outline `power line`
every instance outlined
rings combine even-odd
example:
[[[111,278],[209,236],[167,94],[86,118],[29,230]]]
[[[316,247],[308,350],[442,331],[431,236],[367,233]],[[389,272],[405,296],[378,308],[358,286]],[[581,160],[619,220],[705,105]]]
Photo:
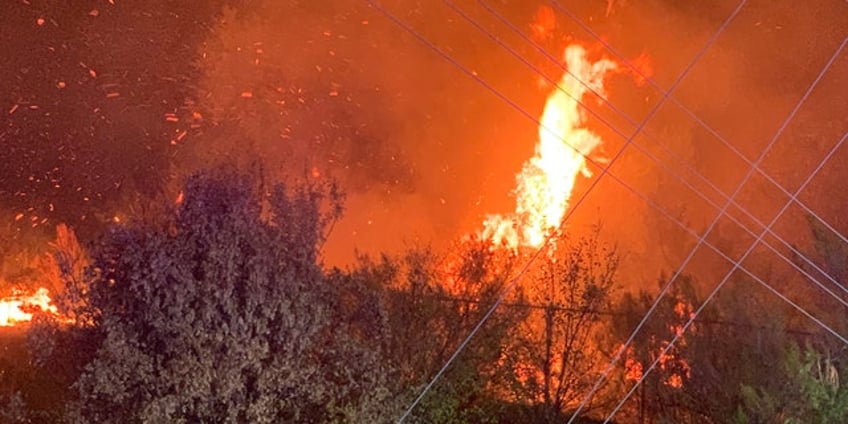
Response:
[[[573,422],[606,378],[623,353],[634,340],[636,335],[659,304],[662,299],[668,291],[673,283],[681,274],[683,270],[693,258],[699,246],[705,242],[707,236],[712,230],[726,210],[729,202],[724,205],[715,218],[700,237],[694,246],[674,273],[672,277],[661,289],[655,301],[648,310],[643,318],[638,324],[630,336],[612,359],[604,371],[588,393],[580,403],[568,422],[570,424]],[[738,14],[746,3],[746,0],[742,0],[723,23],[717,32],[710,40],[713,41],[726,29],[729,24]],[[731,195],[730,199],[734,198],[738,193],[751,174],[750,168],[749,172]],[[776,137],[763,152],[759,159],[760,161],[776,139]],[[669,90],[664,96],[668,98],[673,90]]]
[[[447,5],[463,18],[494,41],[508,52],[555,86],[559,90],[574,100],[599,119],[616,133],[623,136],[621,132],[571,94],[561,88],[558,84],[497,37],[489,32],[461,9],[448,0],[443,0]],[[731,215],[724,214],[751,235],[757,238],[762,244],[843,305],[848,307],[848,303],[789,258],[784,255],[766,241],[759,237],[745,225]],[[815,269],[826,277],[835,285],[844,291],[847,290],[829,274],[771,230],[771,226],[765,226],[764,231],[771,234]],[[719,207],[711,199],[692,186],[681,177],[667,169],[664,164],[647,151],[642,149],[637,142],[633,145],[702,198],[714,207]],[[728,200],[762,227],[763,223],[752,214],[719,189],[708,179],[699,174],[688,162],[677,159],[688,167],[692,173],[698,176]],[[617,113],[633,125],[633,120],[571,72],[567,68],[560,65],[565,71],[600,98]],[[482,1],[480,2],[484,7],[525,39],[538,48],[537,44],[531,41],[508,21]],[[559,65],[559,61],[553,58],[543,49],[539,48],[550,59]],[[790,204],[798,198],[790,196],[789,200]],[[672,157],[678,158],[672,153]]]
[[[826,324],[793,302],[766,283],[759,277],[738,262],[728,256],[714,245],[708,241],[703,241],[703,245],[709,248],[722,258],[731,264],[739,265],[738,269],[742,271],[754,280],[776,294],[780,298],[809,318],[829,333],[842,340],[848,342],[841,335]],[[678,219],[672,216],[639,193],[634,191],[634,194],[653,207],[671,221],[691,235],[698,237],[697,233],[689,228]],[[834,153],[848,137],[847,132],[832,150]],[[619,349],[619,356],[623,352]],[[614,174],[609,175],[614,176]]]
[[[719,30],[698,53],[675,81],[670,89],[648,114],[641,124],[624,145],[602,170],[601,175],[594,179],[587,190],[571,208],[560,224],[566,221],[598,183],[620,157],[627,147],[664,103],[670,94],[692,69],[697,61],[702,57],[740,10],[747,0],[742,0],[738,7]],[[505,288],[501,295],[454,353],[426,386],[412,404],[400,418],[399,422],[403,421],[420,401],[426,393],[441,376],[491,315],[500,303],[517,283],[528,268],[550,241],[550,234],[539,249],[534,253],[520,272]],[[474,79],[528,118],[540,124],[541,129],[555,135],[551,130],[541,125],[535,117],[466,68],[404,22],[383,8],[376,2],[372,0],[367,0],[372,6],[396,24],[407,31],[466,74]],[[569,146],[588,161],[600,167],[595,161],[570,145]],[[621,178],[612,177],[624,186],[629,187]]]
[[[576,102],[617,134],[626,139],[626,135],[612,125],[599,114],[561,87],[549,77],[496,36],[488,31],[449,0],[443,0],[449,7],[515,57],[555,86],[560,91]],[[611,102],[574,74],[534,42],[530,40],[508,20],[489,7],[484,2],[479,1],[485,8],[529,42],[535,46],[582,85],[597,96],[615,112],[633,125],[637,124],[628,115],[619,109]],[[848,308],[848,302],[830,289],[773,246],[765,239],[762,244],[784,261],[811,281],[844,306]],[[694,193],[719,211],[720,206],[702,192],[697,189],[682,177],[670,169],[662,162],[638,143],[634,141],[632,145],[673,177],[681,182]],[[796,248],[787,242],[778,234],[768,229],[768,232],[806,263],[824,276],[844,292],[848,294],[848,289]],[[686,166],[692,174],[697,176],[727,200],[728,196],[711,181],[700,173],[689,163],[681,159],[663,144],[658,142],[661,147],[673,157]],[[766,227],[760,220],[731,198],[730,202],[761,227]],[[733,215],[725,215],[755,239],[758,235]]]
[[[374,6],[397,24],[409,32],[447,60],[456,66],[462,71],[477,81],[511,106],[524,115],[538,124],[538,120],[508,98],[488,84],[433,44],[410,27],[377,5],[371,2]],[[673,222],[691,234],[697,237],[697,233],[695,233],[675,218],[667,213],[662,208],[630,186],[614,174],[609,172],[610,177],[614,179],[636,195],[650,206],[656,209]],[[729,257],[709,243],[701,240],[704,245],[708,246],[730,263],[736,263]],[[754,278],[758,278],[743,267],[739,268],[746,272]],[[517,282],[521,275],[521,273],[510,283],[514,285]],[[472,332],[471,337],[479,330],[480,324]],[[528,266],[538,255],[538,250],[532,259],[528,262]],[[597,165],[592,159],[587,157],[586,159],[590,162]],[[605,168],[604,172],[601,176],[608,173],[609,168]],[[595,179],[593,186],[597,183],[598,179]],[[503,294],[499,300],[503,301]],[[569,214],[574,212],[576,206]],[[549,241],[547,238],[545,244]],[[494,311],[491,308],[489,312]],[[585,195],[580,200],[584,199]],[[564,219],[567,220],[568,216]]]
[[[771,230],[771,226],[764,226],[765,233],[758,237],[748,228],[731,215],[726,215],[775,254],[792,266],[834,298],[848,308],[848,303],[795,263],[773,247],[769,242],[762,240],[762,235],[770,233],[797,255],[841,289],[847,291],[844,287],[825,271],[777,234]],[[591,112],[616,133],[624,135],[578,99],[562,89],[558,84],[521,56],[497,37],[489,32],[476,21],[450,1],[444,0],[447,5],[467,21],[490,38],[516,58],[532,69],[550,83]],[[478,1],[492,14],[533,45],[550,59],[611,107],[618,114],[633,124],[633,120],[571,72],[542,48],[528,38],[510,22],[482,1]],[[687,162],[679,159],[672,153],[673,157],[687,166],[691,172],[706,182],[715,190],[726,198],[726,194],[715,186],[711,181],[700,174]],[[713,206],[718,207],[714,202],[673,172],[668,172]],[[763,223],[731,198],[730,202],[762,227]],[[665,167],[661,162],[648,152],[641,149],[638,143],[633,144],[659,165]],[[793,202],[798,202],[797,197],[790,195],[787,206]],[[697,120],[703,125],[702,121]]]
[[[667,353],[674,344],[685,332],[697,316],[705,307],[723,286],[733,273],[754,249],[768,231],[764,230],[752,243],[732,269],[727,273],[683,327],[681,331],[677,332],[664,349],[661,355],[656,359],[614,409],[610,415],[606,418],[605,422],[609,422],[616,413],[658,363],[661,356]],[[762,159],[812,92],[837,58],[848,41],[847,36],[839,47],[822,69],[816,78],[784,121],[772,140],[758,157],[757,162]],[[835,336],[848,346],[848,339],[840,335],[814,316],[778,292],[769,285],[763,281],[759,280],[760,284],[770,288],[784,300],[816,322],[830,331]],[[835,150],[823,159],[791,197],[796,198],[824,165]],[[766,227],[772,227],[792,203],[791,198]],[[748,172],[743,180],[743,184],[753,172],[753,168],[749,168]],[[845,140],[844,136],[837,145],[840,145]]]
[[[625,312],[621,312],[583,308],[579,308],[560,306],[553,304],[542,304],[522,302],[502,302],[501,306],[505,307],[541,310],[551,310],[556,312],[575,313],[583,313],[594,314],[599,316],[620,317],[626,317],[632,315]],[[775,330],[777,329],[763,325],[751,324],[735,321],[716,319],[695,319],[693,324],[708,325],[765,330]],[[487,302],[478,299],[470,298],[433,295],[419,295],[422,297],[444,302],[473,304],[476,305],[485,305]],[[818,336],[823,334],[795,328],[777,330],[781,333],[808,336]]]
[[[644,381],[647,376],[657,365],[661,357],[665,355],[674,345],[696,319],[700,313],[723,286],[731,275],[739,266],[736,266],[730,270],[708,296],[702,304],[692,315],[679,332],[675,333],[671,340],[663,349],[660,355],[652,363],[630,390],[626,394],[606,419],[605,423],[610,421],[627,400]],[[848,346],[848,339],[847,339],[833,330],[822,321],[793,301],[778,291],[772,286],[759,279],[755,279],[756,281],[819,325],[829,330],[831,334],[838,338]],[[810,174],[806,181],[795,193],[796,197],[803,190],[822,166],[829,160],[836,148],[819,164],[814,173]],[[749,254],[761,239],[765,232],[764,230],[758,239],[753,242],[740,260],[740,263]],[[769,225],[770,226],[774,224],[791,203],[791,199],[785,205]],[[839,147],[848,137],[848,133],[846,133],[835,147]]]
[[[495,302],[488,310],[467,336],[424,388],[409,407],[397,421],[401,424],[410,414],[436,382],[444,373],[474,336],[493,313],[497,307],[506,297],[514,286],[528,269],[531,264],[540,254],[549,243],[551,235],[548,235],[540,248],[536,250],[516,276],[512,278]],[[488,89],[498,97],[519,111],[535,122],[535,118],[510,99],[480,78],[474,73],[458,62],[404,22],[383,8],[380,4],[373,0],[365,0],[372,6],[394,23],[408,32],[467,75]],[[545,127],[545,131],[551,131]]]
[[[531,39],[507,19],[482,0],[477,0],[485,9],[522,38],[533,46],[549,60],[574,78],[595,95],[618,115],[622,117],[632,125],[637,125],[634,120],[605,97],[596,92],[593,88],[581,80],[557,59]],[[667,166],[639,143],[634,141],[633,146],[711,206],[719,210],[720,206],[709,197]],[[677,161],[685,166],[690,173],[697,177],[726,200],[728,195],[700,172],[688,161],[680,157],[646,130],[642,133],[649,137],[665,152]],[[769,229],[769,233],[800,259],[824,276],[837,287],[848,295],[848,289],[839,282],[806,255],[788,242],[773,230]],[[549,82],[553,81],[534,65],[521,56],[496,36],[487,31],[475,21],[462,11],[456,11],[463,17],[495,41],[502,47]],[[834,293],[788,257],[779,251],[766,240],[761,243],[791,266],[800,272],[845,306],[848,307],[848,302]],[[624,134],[591,108],[562,89],[554,82],[557,88],[581,105],[586,110],[622,138],[627,138]],[[761,228],[765,228],[765,224],[734,200],[730,200],[732,204]],[[733,215],[727,214],[728,218],[754,238],[758,235]]]
[[[684,111],[697,123],[704,128],[735,154],[781,191],[785,195],[791,198],[791,193],[767,173],[749,159],[736,148],[733,144],[728,141],[674,96],[671,97],[672,102]],[[560,11],[576,23],[585,31],[602,44],[605,48],[646,81],[660,93],[666,93],[662,87],[635,65],[612,47],[609,43],[596,33],[573,13],[556,0],[549,1]],[[824,225],[829,230],[839,237],[844,243],[848,244],[848,238],[842,234],[832,225],[821,217],[799,199],[795,201],[802,209]]]
[[[474,19],[449,0],[443,0],[447,5],[459,15],[528,67],[595,116],[611,130],[624,137],[623,133],[570,93],[562,88],[559,84],[519,54],[495,35],[488,31]],[[489,7],[481,0],[480,3],[491,13],[543,53],[563,70],[598,97],[614,111],[632,124],[635,124],[631,118],[603,96],[598,93],[589,85],[554,58],[536,43],[529,39],[508,20]],[[798,265],[756,234],[732,215],[726,215],[752,236],[783,260],[797,270],[844,306],[848,307],[848,303]],[[771,234],[806,262],[826,277],[835,285],[844,291],[848,291],[830,275],[803,254],[788,243],[779,235],[771,230],[771,226],[766,226],[756,217],[732,199],[729,199],[731,203],[762,227],[766,233]],[[682,177],[671,171],[664,164],[651,154],[640,147],[639,143],[634,141],[633,145],[711,205],[718,208],[717,204],[708,197],[686,182]],[[699,177],[727,199],[727,195],[704,176],[697,172],[691,164],[679,158],[662,145],[660,145],[676,159],[686,165],[692,173]],[[843,139],[834,148],[823,161],[826,161],[841,144]],[[787,206],[798,198],[790,195]]]

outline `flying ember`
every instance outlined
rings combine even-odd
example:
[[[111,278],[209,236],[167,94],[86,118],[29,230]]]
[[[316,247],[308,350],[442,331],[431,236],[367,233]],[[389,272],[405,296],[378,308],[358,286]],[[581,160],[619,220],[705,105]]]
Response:
[[[534,156],[526,161],[520,173],[516,177],[516,187],[513,193],[516,199],[515,211],[507,215],[488,215],[484,222],[483,237],[513,248],[541,246],[549,232],[559,227],[567,209],[578,173],[588,178],[592,175],[586,166],[585,157],[591,154],[601,143],[601,137],[585,127],[585,117],[579,103],[589,90],[605,97],[604,80],[617,66],[615,62],[604,58],[593,63],[587,59],[585,49],[578,45],[571,45],[565,48],[564,56],[568,71],[563,76],[548,98],[540,122],[539,137]]]

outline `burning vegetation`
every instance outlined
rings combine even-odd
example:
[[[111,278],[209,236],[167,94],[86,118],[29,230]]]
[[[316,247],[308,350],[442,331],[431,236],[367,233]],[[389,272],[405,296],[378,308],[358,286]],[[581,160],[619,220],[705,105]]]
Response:
[[[496,215],[486,218],[483,237],[515,248],[519,246],[541,247],[550,231],[558,229],[562,223],[578,174],[591,178],[591,172],[586,164],[586,159],[601,143],[600,136],[585,127],[585,113],[579,108],[585,94],[590,91],[597,96],[604,96],[604,79],[616,66],[614,62],[605,59],[592,63],[587,60],[585,49],[575,44],[565,47],[564,58],[568,69],[547,100],[539,125],[539,139],[534,156],[526,162],[517,178],[517,185],[515,190],[516,208],[513,216],[504,217]]]
[[[51,300],[47,289],[42,287],[36,290],[34,293],[27,295],[20,293],[15,293],[11,296],[0,299],[0,326],[11,326],[30,321],[34,310],[55,314],[57,312],[55,306],[51,304]]]
[[[0,422],[623,422],[848,422],[846,292],[848,224],[842,213],[847,101],[848,80],[848,5],[824,0],[804,12],[786,0],[765,4],[602,1],[573,6],[558,2],[446,2],[410,6],[401,1],[289,2],[226,0],[179,4],[156,0],[141,6],[118,1],[77,3],[19,0],[10,5],[0,47],[8,61],[0,69],[4,90],[0,190]]]

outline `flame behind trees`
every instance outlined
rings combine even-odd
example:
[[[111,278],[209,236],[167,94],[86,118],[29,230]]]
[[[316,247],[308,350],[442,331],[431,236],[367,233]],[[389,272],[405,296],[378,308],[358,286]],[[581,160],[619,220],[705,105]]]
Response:
[[[396,419],[398,405],[405,406],[487,311],[514,270],[518,256],[510,249],[492,249],[491,240],[466,240],[452,252],[454,266],[444,267],[444,260],[432,252],[414,250],[404,257],[362,262],[352,270],[321,271],[317,248],[324,236],[320,230],[334,214],[321,213],[322,195],[305,191],[286,197],[258,197],[243,183],[216,179],[189,183],[178,214],[165,226],[118,226],[90,256],[82,254],[69,231],[56,242],[62,273],[76,274],[55,297],[57,310],[74,324],[44,328],[40,319],[30,329],[36,361],[50,380],[76,389],[52,405],[55,422],[70,404],[75,421],[188,420],[205,418],[264,421],[298,416],[325,423],[334,412],[369,423]],[[424,423],[455,416],[473,423],[497,416],[504,422],[558,422],[595,378],[606,357],[629,333],[654,298],[626,296],[613,308],[608,299],[614,287],[617,258],[593,238],[566,239],[529,274],[525,286],[505,301],[413,414]],[[817,358],[830,380],[818,385],[815,373],[795,373],[794,364],[779,375],[769,371],[788,341],[781,329],[759,331],[775,314],[756,316],[770,304],[750,293],[750,283],[716,301],[700,318],[758,324],[754,327],[716,326],[701,321],[647,379],[641,395],[622,414],[631,417],[641,404],[645,415],[695,423],[702,412],[717,422],[732,422],[741,387],[748,387],[743,413],[767,418],[771,412],[758,407],[758,399],[781,399],[787,377],[800,379],[792,387],[801,391],[807,409],[821,387],[828,388],[839,373],[826,355]],[[700,302],[688,278],[670,294],[625,357],[628,367],[612,377],[627,385],[650,363]],[[33,406],[33,395],[14,396],[0,393],[0,406]],[[599,391],[593,404],[620,398],[620,384]],[[846,390],[840,389],[827,401],[838,407]],[[612,309],[612,329],[606,334],[603,320]],[[344,405],[345,412],[327,409],[326,405]],[[146,398],[138,394],[141,387],[154,393]],[[275,402],[297,396],[297,402]],[[751,338],[752,328],[764,337]]]
[[[596,228],[594,235],[576,240],[560,238],[555,252],[547,256],[543,263],[537,267],[528,282],[533,287],[526,293],[526,301],[535,306],[527,318],[512,333],[513,342],[505,347],[504,364],[512,370],[508,397],[534,406],[525,420],[535,422],[561,422],[563,410],[574,406],[595,380],[604,357],[597,343],[596,334],[603,326],[601,317],[609,312],[616,281],[616,273],[619,259],[615,252],[598,241]]]
[[[269,197],[257,195],[250,182],[236,178],[199,177],[189,182],[178,212],[168,224],[153,226],[120,225],[87,255],[78,246],[72,232],[62,228],[54,246],[59,252],[56,263],[65,285],[56,305],[72,325],[56,325],[56,320],[37,321],[33,334],[36,362],[52,375],[66,367],[61,386],[77,388],[64,399],[72,419],[118,421],[234,418],[257,422],[299,419],[325,423],[332,414],[343,414],[353,421],[382,422],[397,415],[396,407],[444,361],[491,305],[510,276],[517,256],[507,249],[493,249],[490,240],[466,240],[454,251],[456,267],[446,267],[434,254],[415,249],[403,258],[362,263],[352,272],[321,271],[317,248],[337,208],[326,209],[320,204],[335,197],[309,191],[277,191]],[[513,337],[533,311],[513,304],[501,308],[445,377],[451,383],[437,388],[419,412],[425,422],[449,415],[483,419],[498,410],[524,420],[528,412],[503,411],[506,388],[515,374],[508,356],[532,350],[539,339]],[[597,288],[586,280],[604,257],[583,249],[539,271],[539,286],[550,276],[569,281],[591,321],[595,307],[602,307],[607,278],[600,275]],[[584,362],[582,338],[560,345],[564,330],[559,320],[554,325],[556,351],[550,359],[567,366],[569,379],[581,373],[572,362]],[[541,401],[538,392],[510,393],[516,405],[534,405]],[[560,293],[551,305],[569,301]],[[545,379],[534,372],[528,376],[535,382]],[[553,378],[560,368],[547,368]],[[533,299],[517,296],[509,302]]]
[[[491,215],[486,218],[482,235],[498,243],[503,243],[512,248],[521,246],[540,247],[549,232],[559,227],[567,209],[577,176],[581,174],[587,177],[591,176],[585,157],[591,154],[601,143],[601,137],[585,127],[585,115],[579,103],[590,90],[604,96],[604,80],[618,66],[607,58],[592,62],[587,59],[585,49],[578,45],[571,45],[565,48],[565,60],[569,72],[564,73],[560,82],[548,98],[540,121],[538,142],[534,156],[525,163],[521,171],[516,177],[516,207],[514,213],[506,216]]]

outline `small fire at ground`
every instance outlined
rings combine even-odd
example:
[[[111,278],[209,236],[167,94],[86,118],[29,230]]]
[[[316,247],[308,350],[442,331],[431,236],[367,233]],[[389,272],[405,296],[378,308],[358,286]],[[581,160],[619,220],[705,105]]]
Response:
[[[34,310],[39,309],[51,314],[58,314],[56,306],[51,303],[51,299],[47,288],[40,288],[33,293],[27,295],[20,293],[16,293],[9,297],[0,300],[0,327],[13,326],[22,323],[28,322],[32,319]]]

